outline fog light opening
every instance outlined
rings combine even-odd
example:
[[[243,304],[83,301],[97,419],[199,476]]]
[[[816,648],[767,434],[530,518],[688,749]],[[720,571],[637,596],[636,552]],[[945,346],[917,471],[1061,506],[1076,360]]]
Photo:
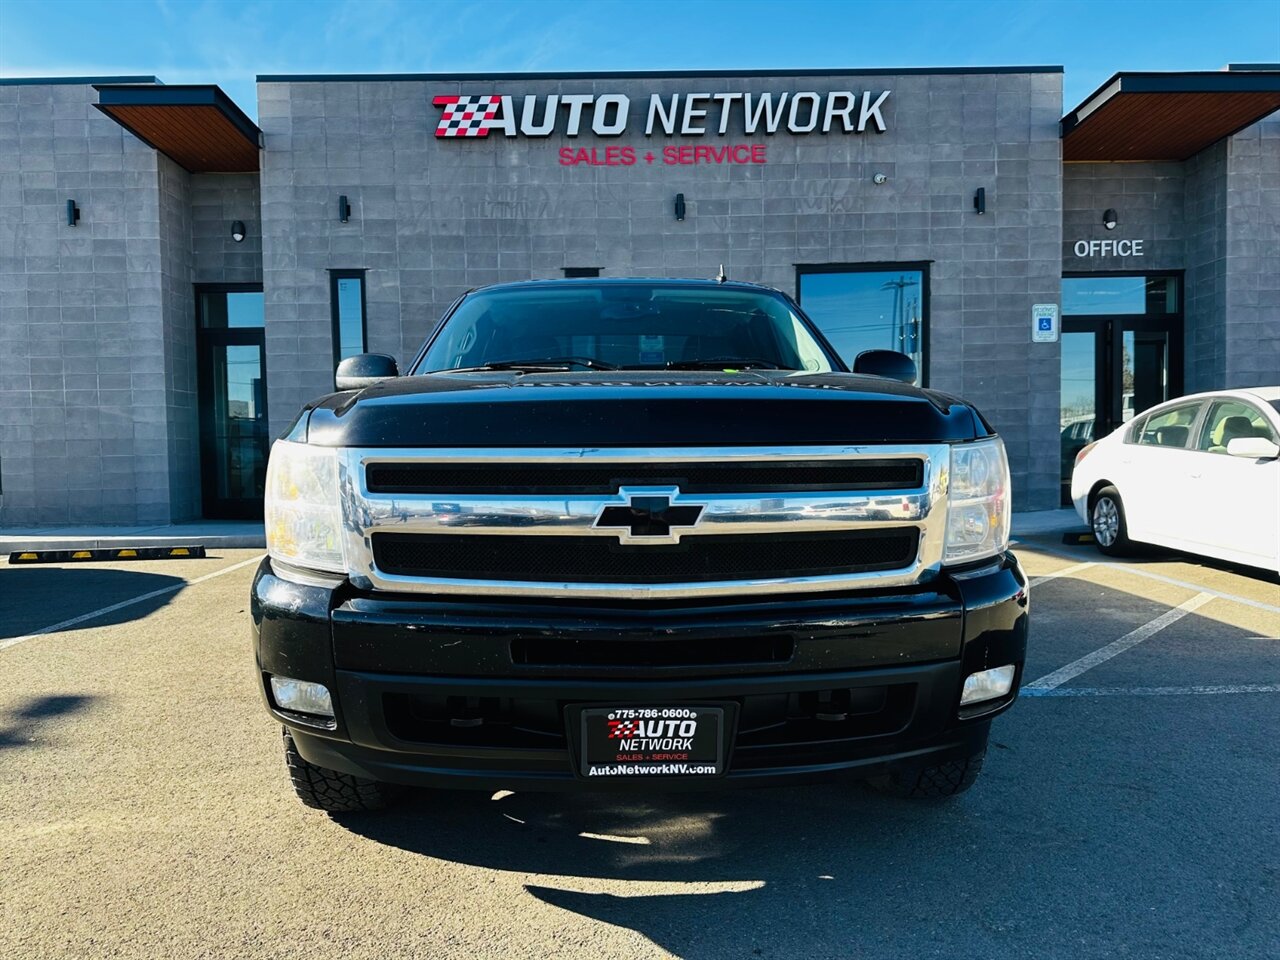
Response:
[[[1015,665],[1007,665],[974,673],[965,678],[960,702],[962,706],[987,701],[1005,696],[1011,691],[1016,670]]]
[[[277,676],[272,676],[269,681],[272,695],[277,707],[282,710],[294,713],[305,714],[331,719],[335,716],[330,693],[326,686],[318,683]]]

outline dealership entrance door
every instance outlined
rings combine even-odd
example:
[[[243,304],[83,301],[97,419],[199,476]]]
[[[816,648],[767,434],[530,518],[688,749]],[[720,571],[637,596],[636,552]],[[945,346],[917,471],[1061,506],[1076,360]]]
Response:
[[[266,403],[264,301],[260,285],[221,285],[196,287],[197,339],[203,516],[212,519],[261,519],[269,440]]]
[[[1069,484],[1076,454],[1086,444],[1105,435],[1148,408],[1182,393],[1183,323],[1181,277],[1178,273],[1140,274],[1064,274],[1062,293],[1061,375],[1060,411],[1062,502],[1069,503]]]

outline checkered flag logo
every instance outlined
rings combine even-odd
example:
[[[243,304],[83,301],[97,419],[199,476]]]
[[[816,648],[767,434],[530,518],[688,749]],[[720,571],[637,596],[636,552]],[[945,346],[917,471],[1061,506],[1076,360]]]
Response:
[[[637,727],[637,720],[608,720],[609,731],[608,736],[609,739],[619,739],[634,737]]]
[[[496,116],[501,104],[501,97],[497,95],[484,96],[435,96],[432,103],[444,109],[436,130],[436,137],[487,137],[491,129],[485,123]]]

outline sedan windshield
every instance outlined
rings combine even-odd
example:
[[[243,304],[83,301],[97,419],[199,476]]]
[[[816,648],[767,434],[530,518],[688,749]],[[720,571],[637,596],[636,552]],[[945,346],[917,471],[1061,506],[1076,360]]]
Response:
[[[771,369],[825,372],[833,369],[831,360],[806,323],[782,297],[764,291],[657,283],[631,282],[494,289],[469,295],[452,315],[414,372],[466,369],[513,369],[530,371],[572,369],[702,370]]]

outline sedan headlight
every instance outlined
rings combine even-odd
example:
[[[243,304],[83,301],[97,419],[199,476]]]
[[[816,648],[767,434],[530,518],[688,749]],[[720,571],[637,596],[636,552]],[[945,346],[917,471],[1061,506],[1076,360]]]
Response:
[[[337,451],[333,448],[320,447],[283,440],[273,443],[267,469],[264,514],[268,553],[274,559],[301,567],[342,573],[346,570],[342,549],[342,525],[339,495]]]
[[[991,557],[1007,549],[1010,525],[1010,474],[1003,444],[999,437],[974,443],[956,444],[951,447],[944,563],[960,563]]]

